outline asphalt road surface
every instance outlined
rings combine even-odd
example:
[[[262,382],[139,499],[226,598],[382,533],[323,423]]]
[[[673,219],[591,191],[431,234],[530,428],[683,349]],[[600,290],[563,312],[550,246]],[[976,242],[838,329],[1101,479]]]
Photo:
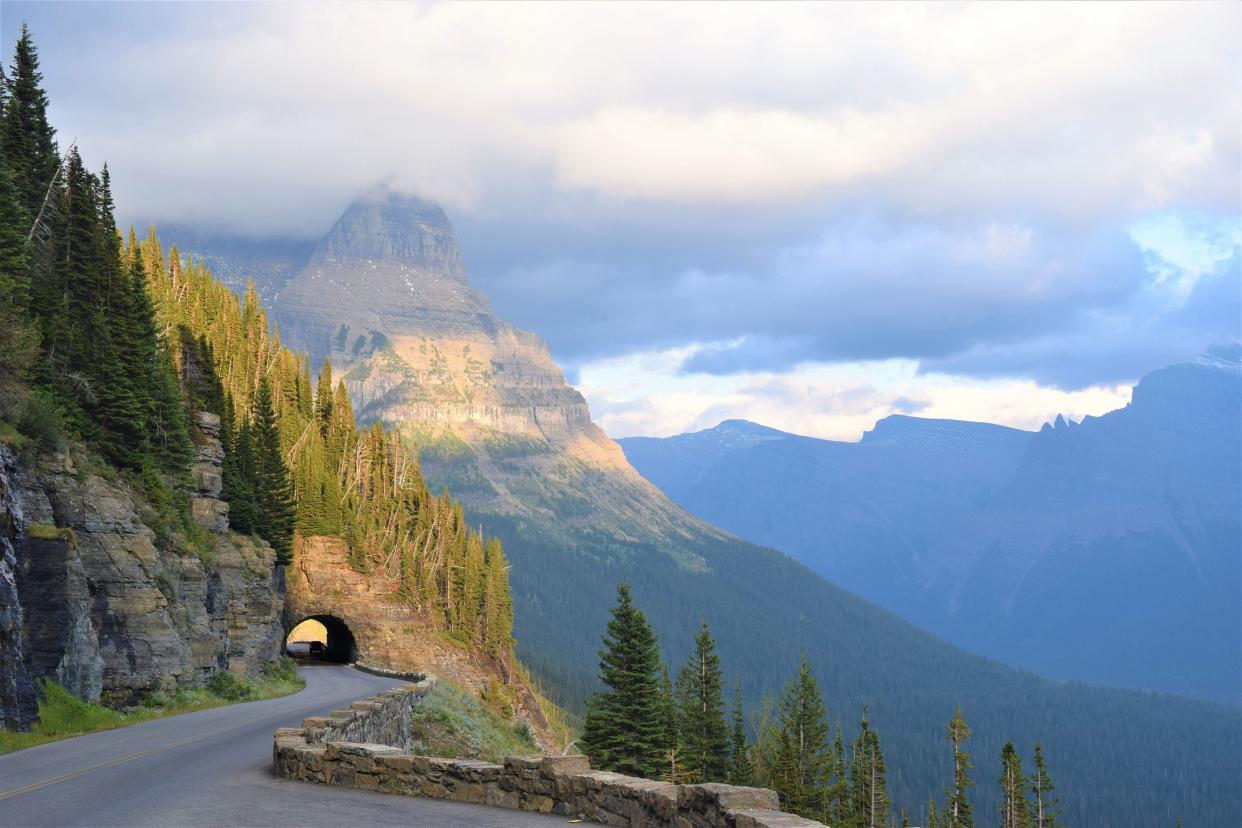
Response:
[[[0,828],[26,828],[30,826],[149,826],[289,827],[362,828],[366,826],[565,826],[567,819],[488,807],[361,791],[279,779],[271,771],[272,734],[277,727],[296,726],[307,716],[321,715],[402,682],[342,667],[303,667],[307,688],[284,698],[233,705],[157,720],[34,747],[0,757]]]

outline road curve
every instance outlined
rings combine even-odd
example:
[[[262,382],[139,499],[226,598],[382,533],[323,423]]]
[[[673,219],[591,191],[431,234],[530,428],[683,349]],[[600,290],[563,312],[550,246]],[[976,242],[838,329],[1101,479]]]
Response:
[[[440,801],[382,794],[279,779],[271,771],[272,733],[278,727],[297,726],[304,717],[323,714],[402,682],[343,667],[301,668],[307,688],[284,698],[239,704],[171,717],[34,747],[0,757],[0,827],[33,828],[37,826],[109,828],[196,826],[324,828],[357,828],[361,826],[546,826],[567,823],[563,818]]]

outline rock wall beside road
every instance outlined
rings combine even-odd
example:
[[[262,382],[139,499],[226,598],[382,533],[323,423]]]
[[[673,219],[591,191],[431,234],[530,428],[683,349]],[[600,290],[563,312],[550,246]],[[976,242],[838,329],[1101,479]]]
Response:
[[[305,719],[302,727],[276,730],[272,752],[276,774],[286,778],[410,796],[418,796],[583,818],[610,825],[645,828],[812,828],[822,824],[780,811],[776,795],[772,790],[717,784],[679,785],[590,769],[586,756],[508,756],[502,765],[478,760],[415,756],[408,754],[410,714],[435,682],[432,678],[387,691],[325,716]]]
[[[148,693],[199,686],[219,669],[252,676],[278,657],[283,638],[284,580],[272,549],[263,541],[227,530],[227,505],[219,499],[219,418],[202,412],[196,419],[194,435],[198,453],[193,470],[195,481],[192,513],[211,534],[210,548],[192,549],[183,537],[155,534],[151,508],[123,480],[97,472],[80,453],[61,453],[25,460],[5,450],[0,456],[6,486],[4,514],[21,518],[4,521],[0,529],[13,553],[10,568],[17,595],[3,615],[21,617],[21,627],[10,631],[0,622],[1,651],[18,650],[29,677],[54,679],[80,698],[119,707],[138,705]],[[34,684],[25,682],[12,700],[0,696],[6,710],[28,711],[33,703]],[[29,725],[23,714],[13,716],[12,726]]]

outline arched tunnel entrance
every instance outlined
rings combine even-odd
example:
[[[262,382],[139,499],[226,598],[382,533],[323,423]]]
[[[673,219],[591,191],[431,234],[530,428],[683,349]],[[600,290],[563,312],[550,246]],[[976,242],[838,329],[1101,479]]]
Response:
[[[341,663],[353,663],[357,656],[357,649],[354,637],[346,624],[341,620],[331,615],[314,615],[303,620],[292,629],[286,638],[285,647],[286,653],[295,658]]]

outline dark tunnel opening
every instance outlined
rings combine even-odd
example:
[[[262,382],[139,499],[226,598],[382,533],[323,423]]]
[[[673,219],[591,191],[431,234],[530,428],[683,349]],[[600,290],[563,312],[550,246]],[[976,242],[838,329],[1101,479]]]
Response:
[[[330,615],[314,615],[304,619],[291,630],[286,638],[285,652],[292,657],[303,660],[311,660],[338,663],[351,663],[356,660],[357,652],[356,643],[353,634],[342,620]]]

